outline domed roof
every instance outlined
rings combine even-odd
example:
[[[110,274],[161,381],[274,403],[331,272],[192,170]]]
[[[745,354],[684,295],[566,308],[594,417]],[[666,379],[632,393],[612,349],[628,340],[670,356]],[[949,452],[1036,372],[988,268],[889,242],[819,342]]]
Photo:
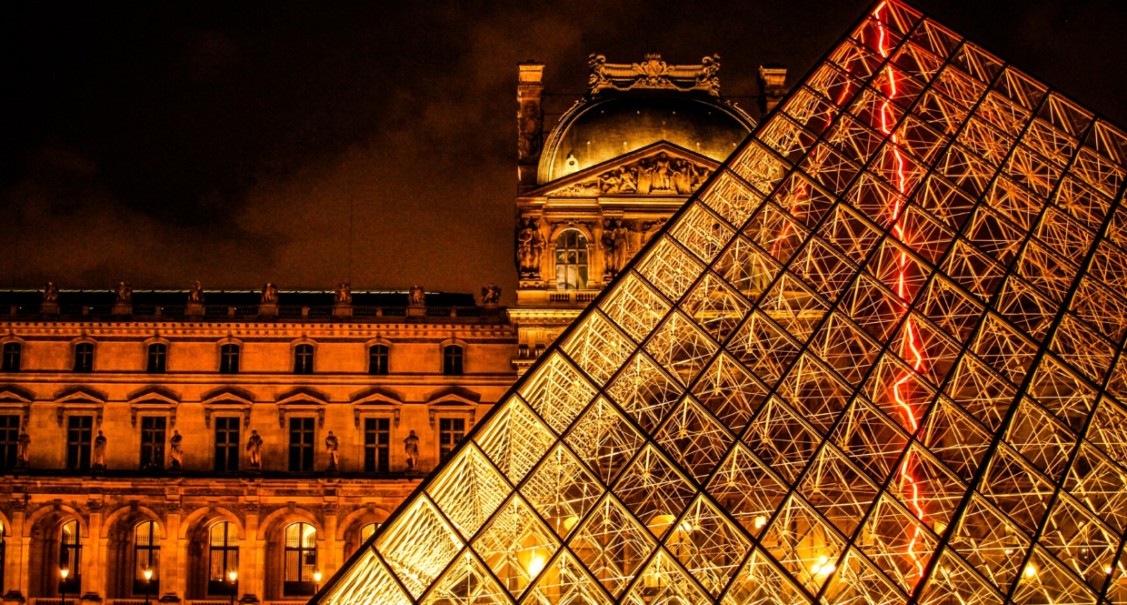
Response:
[[[538,184],[544,184],[661,141],[669,142],[717,161],[724,161],[746,137],[754,125],[752,118],[736,107],[714,97],[676,92],[633,91],[626,93],[585,99],[566,113],[547,139],[538,169]]]

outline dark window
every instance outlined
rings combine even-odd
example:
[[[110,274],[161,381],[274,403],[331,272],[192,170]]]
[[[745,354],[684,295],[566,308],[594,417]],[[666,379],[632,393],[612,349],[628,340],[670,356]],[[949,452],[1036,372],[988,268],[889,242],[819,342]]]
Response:
[[[20,425],[20,417],[17,415],[5,415],[0,417],[0,470],[8,470],[13,468],[17,462],[18,440]]]
[[[230,582],[229,571],[238,571],[239,552],[237,528],[230,522],[222,521],[212,526],[209,531],[209,572],[208,595],[232,595],[237,594],[237,577],[235,582]]]
[[[316,567],[316,531],[312,525],[305,523],[295,523],[286,527],[284,531],[284,579],[283,596],[312,596],[316,590],[316,584],[313,577]]]
[[[444,360],[443,365],[443,373],[446,375],[463,375],[463,350],[461,346],[454,345],[444,346],[443,353]]]
[[[215,457],[214,470],[220,472],[239,471],[239,448],[240,418],[232,417],[220,417],[215,419]]]
[[[314,458],[314,418],[290,418],[289,471],[294,472],[312,471]]]
[[[69,416],[68,420],[67,443],[67,456],[66,469],[71,470],[86,470],[90,468],[91,458],[93,416]]]
[[[366,472],[374,472],[385,473],[389,471],[390,420],[386,418],[366,418],[364,428],[365,457],[364,467]]]
[[[153,468],[162,469],[164,465],[164,454],[166,431],[166,417],[142,417],[140,461],[141,468]]]
[[[3,345],[3,357],[0,363],[0,371],[5,372],[19,372],[21,364],[21,354],[22,348],[21,343],[15,342],[8,342]]]
[[[299,374],[313,374],[314,349],[313,346],[308,344],[303,344],[295,346],[295,358],[294,373]]]
[[[221,358],[220,373],[227,374],[235,374],[239,373],[240,351],[239,345],[233,344],[226,344],[221,346]]]
[[[389,350],[387,345],[374,345],[369,348],[370,359],[369,368],[369,373],[373,375],[387,375],[389,372]]]
[[[145,521],[136,526],[134,542],[134,568],[133,591],[135,595],[146,594],[150,595],[159,593],[160,538],[159,528],[154,521]],[[144,575],[146,570],[151,570],[151,577],[147,580]]]
[[[148,350],[147,373],[164,373],[166,369],[167,346],[163,344],[156,343],[149,345]]]
[[[566,290],[585,289],[587,284],[588,262],[588,250],[586,237],[579,231],[569,228],[558,235],[556,247],[556,264],[557,290]]]
[[[75,346],[74,372],[92,372],[94,352],[94,345],[91,343],[80,343]]]
[[[59,592],[77,596],[81,589],[81,529],[77,520],[71,520],[63,524],[60,531],[59,554],[59,570],[69,570],[65,580],[60,577],[58,588]]]
[[[461,418],[442,418],[440,421],[440,456],[441,460],[445,460],[455,447],[465,435],[465,420]]]

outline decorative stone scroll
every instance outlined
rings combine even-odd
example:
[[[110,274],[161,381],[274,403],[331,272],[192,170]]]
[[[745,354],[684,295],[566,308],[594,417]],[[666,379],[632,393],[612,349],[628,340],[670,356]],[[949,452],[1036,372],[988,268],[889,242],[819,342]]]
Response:
[[[638,89],[651,89],[689,91],[698,90],[707,92],[714,96],[719,96],[719,86],[718,73],[720,67],[719,56],[704,57],[699,65],[671,65],[661,59],[661,55],[657,53],[647,53],[642,63],[618,64],[607,63],[605,55],[593,54],[589,55],[589,92],[593,95],[607,89],[622,91]]]

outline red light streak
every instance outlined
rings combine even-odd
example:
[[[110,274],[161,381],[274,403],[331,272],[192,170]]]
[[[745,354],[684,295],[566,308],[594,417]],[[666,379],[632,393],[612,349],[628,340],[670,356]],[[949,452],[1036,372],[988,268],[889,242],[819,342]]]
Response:
[[[898,194],[905,195],[906,189],[903,158],[898,148],[898,136],[889,130],[890,102],[898,94],[894,70],[889,66],[887,70],[889,81],[889,96],[882,103],[880,112],[881,130],[892,141],[891,150],[896,166]],[[905,321],[905,336],[900,353],[903,358],[910,359],[913,371],[920,372],[923,366],[924,358],[917,344],[911,315]],[[912,433],[918,431],[918,422],[902,390],[912,374],[906,371],[893,385],[893,398],[903,413]],[[921,522],[924,518],[924,511],[919,501],[919,487],[908,468],[911,460],[911,449],[906,454],[899,471],[900,479],[911,487],[910,505]],[[906,277],[908,261],[906,252],[902,251],[898,260],[897,285],[897,295],[907,303]],[[908,243],[900,218],[902,208],[900,198],[896,196],[892,210],[893,233],[904,243]],[[880,13],[887,3],[883,2],[874,10],[873,16],[876,20],[879,35],[878,48],[882,57],[887,58],[886,34]],[[920,533],[916,526],[907,551],[922,579],[923,565],[914,550]]]

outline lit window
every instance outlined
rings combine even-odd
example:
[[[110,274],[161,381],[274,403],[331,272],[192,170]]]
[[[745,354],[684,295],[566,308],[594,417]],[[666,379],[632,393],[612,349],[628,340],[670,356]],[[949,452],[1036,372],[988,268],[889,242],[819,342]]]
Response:
[[[81,588],[81,528],[77,520],[70,520],[63,524],[60,531],[59,554],[59,570],[68,569],[68,576],[64,579],[60,578],[58,588],[59,592],[78,594]]]
[[[135,595],[144,594],[154,594],[159,592],[160,532],[155,522],[151,521],[145,521],[136,526],[134,541],[134,568],[133,591]],[[145,570],[151,570],[151,579],[145,580]]]
[[[3,345],[3,357],[0,361],[0,372],[8,372],[12,373],[20,371],[21,363],[21,356],[22,348],[21,343],[15,342],[8,342]]]
[[[450,345],[443,348],[443,373],[446,375],[458,376],[463,374],[463,347],[455,345]]]
[[[164,373],[166,369],[167,346],[163,344],[158,343],[149,345],[148,351],[147,373]]]
[[[299,374],[313,374],[314,350],[313,345],[307,344],[303,344],[295,346],[295,358],[294,373]]]
[[[91,372],[93,367],[94,347],[93,343],[80,343],[75,346],[74,371],[86,373]]]
[[[230,522],[222,521],[212,526],[209,531],[209,560],[208,595],[232,595],[237,594],[238,582],[231,582],[228,575],[232,571],[238,571],[239,557],[238,535],[236,526]]]
[[[374,345],[369,348],[369,373],[373,375],[387,375],[389,372],[389,350],[387,345]]]
[[[559,234],[556,245],[556,273],[558,290],[566,290],[585,289],[587,284],[588,256],[587,239],[580,231],[572,229],[568,229]]]
[[[455,447],[465,435],[465,419],[461,418],[444,418],[440,420],[440,456],[441,460],[445,460]]]
[[[221,346],[221,356],[220,373],[225,374],[235,374],[239,373],[240,363],[240,349],[239,345],[233,344],[226,344]]]
[[[305,523],[295,523],[286,527],[284,531],[284,579],[283,596],[312,596],[316,590],[316,586],[313,575],[316,570],[316,531],[312,525]]]
[[[379,528],[381,524],[377,523],[372,523],[364,525],[361,529],[361,542],[362,544],[366,542],[374,535],[375,531]]]

